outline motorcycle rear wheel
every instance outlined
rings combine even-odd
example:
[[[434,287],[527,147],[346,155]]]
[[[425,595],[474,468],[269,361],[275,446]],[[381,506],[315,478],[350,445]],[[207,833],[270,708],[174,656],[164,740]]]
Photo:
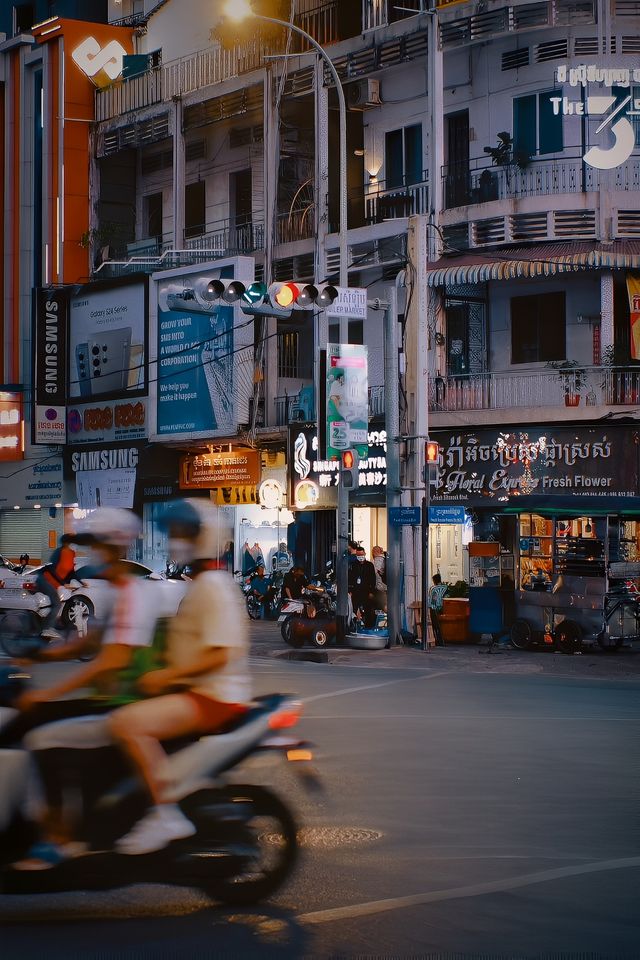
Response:
[[[227,833],[233,832],[243,844],[254,846],[256,853],[253,862],[245,868],[245,872],[231,877],[197,881],[199,887],[212,898],[228,905],[251,905],[269,897],[282,885],[292,871],[298,855],[297,828],[291,813],[284,803],[271,791],[256,785],[234,785],[219,791],[204,791],[184,803],[184,808],[198,829],[197,839],[206,843],[208,828],[213,834],[212,840],[215,844],[215,834],[220,827],[215,821],[215,806],[221,803],[237,805],[239,813],[238,823],[227,825]]]

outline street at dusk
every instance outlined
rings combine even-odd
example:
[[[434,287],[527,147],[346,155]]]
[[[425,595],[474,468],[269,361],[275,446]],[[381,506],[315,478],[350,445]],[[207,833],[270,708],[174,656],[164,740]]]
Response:
[[[403,666],[360,666],[354,653],[331,653],[352,662],[348,665],[290,662],[256,656],[251,663],[260,692],[287,689],[305,698],[303,733],[316,744],[316,765],[323,784],[323,795],[307,797],[286,770],[256,761],[234,776],[269,780],[289,797],[302,827],[302,856],[293,878],[272,902],[241,911],[209,906],[198,892],[151,886],[125,888],[109,893],[71,893],[33,898],[3,896],[0,907],[6,956],[40,957],[44,941],[51,957],[123,958],[192,956],[277,957],[562,957],[635,958],[638,947],[637,885],[640,868],[638,737],[640,720],[640,669],[630,655],[625,666],[609,669],[612,658],[529,655],[514,651],[483,656],[471,648],[424,653],[398,650]],[[279,651],[267,624],[255,632],[254,652]],[[377,656],[394,662],[394,651],[381,651]]]

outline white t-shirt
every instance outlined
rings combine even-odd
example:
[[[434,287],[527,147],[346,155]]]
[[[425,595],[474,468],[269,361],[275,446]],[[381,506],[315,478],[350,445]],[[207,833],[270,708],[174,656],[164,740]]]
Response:
[[[240,593],[231,575],[225,571],[206,571],[199,574],[190,585],[169,627],[167,641],[167,660],[169,665],[179,670],[188,668],[207,648],[226,648],[228,656],[227,664],[217,670],[193,678],[193,690],[225,703],[247,703],[251,698],[251,683],[248,662],[249,645],[246,614]]]
[[[141,579],[132,577],[112,589],[112,605],[101,640],[101,645],[120,644],[134,647],[151,645],[155,631],[157,616],[157,605],[154,601],[154,592],[153,585]]]

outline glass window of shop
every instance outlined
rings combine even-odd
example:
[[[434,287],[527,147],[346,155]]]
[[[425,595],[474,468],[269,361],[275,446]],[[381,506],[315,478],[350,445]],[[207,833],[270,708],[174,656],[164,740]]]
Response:
[[[605,562],[635,562],[640,560],[640,521],[614,517],[595,517],[587,516],[551,519],[534,514],[520,514],[519,519],[519,589],[532,590],[552,590],[557,577],[605,578]]]

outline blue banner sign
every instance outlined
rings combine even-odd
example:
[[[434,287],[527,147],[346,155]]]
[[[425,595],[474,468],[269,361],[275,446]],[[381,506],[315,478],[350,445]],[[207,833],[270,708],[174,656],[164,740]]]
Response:
[[[410,525],[419,525],[421,522],[421,508],[417,506],[415,507],[408,506],[404,507],[395,507],[389,508],[388,517],[390,524],[395,526]]]
[[[438,505],[429,507],[429,522],[439,524],[464,524],[466,519],[465,507],[461,506],[450,506]]]

